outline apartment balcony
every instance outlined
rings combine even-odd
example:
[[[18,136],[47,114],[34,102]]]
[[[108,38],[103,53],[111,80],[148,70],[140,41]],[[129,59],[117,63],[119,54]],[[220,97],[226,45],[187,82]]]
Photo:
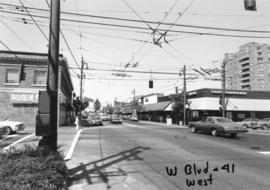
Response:
[[[243,68],[241,71],[242,74],[245,74],[250,73],[250,68]]]
[[[241,81],[243,85],[244,83],[245,85],[250,83],[250,79],[245,79]]]
[[[239,63],[243,63],[249,61],[251,59],[248,57],[242,57],[244,58],[239,58]]]
[[[242,78],[250,78],[250,74],[246,72],[244,73],[242,73]]]

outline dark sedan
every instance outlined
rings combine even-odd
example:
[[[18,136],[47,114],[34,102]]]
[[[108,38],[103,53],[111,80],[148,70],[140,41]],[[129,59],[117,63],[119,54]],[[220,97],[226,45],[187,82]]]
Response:
[[[232,137],[236,137],[238,133],[245,133],[249,131],[246,128],[239,124],[234,122],[230,119],[221,117],[209,117],[205,120],[196,122],[190,122],[189,125],[191,132],[195,133],[201,131],[199,132],[204,132],[209,133],[213,136],[224,135],[229,135]]]

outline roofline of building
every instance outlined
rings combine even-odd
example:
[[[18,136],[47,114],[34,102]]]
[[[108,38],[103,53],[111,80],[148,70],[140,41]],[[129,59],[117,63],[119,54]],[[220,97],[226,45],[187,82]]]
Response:
[[[17,51],[0,50],[0,54],[4,53],[9,54],[18,55],[16,54],[23,55],[29,55],[44,56],[48,56],[48,53],[34,52]],[[60,56],[62,59],[63,55],[64,54],[59,54],[59,58]]]
[[[266,92],[270,93],[270,91],[262,90],[261,91],[257,90],[245,90],[231,89],[225,89],[225,91],[234,91],[249,92],[261,92],[266,93]],[[222,88],[202,88],[198,89],[189,91],[187,91],[187,93],[192,92],[196,92],[202,90],[222,90]]]

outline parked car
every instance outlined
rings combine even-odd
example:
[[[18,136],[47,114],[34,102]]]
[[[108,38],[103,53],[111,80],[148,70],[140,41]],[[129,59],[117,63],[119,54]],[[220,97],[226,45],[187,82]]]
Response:
[[[90,116],[87,120],[87,121],[90,126],[102,126],[103,124],[103,123],[102,119],[98,116]]]
[[[259,125],[261,129],[266,130],[270,128],[270,118],[265,118],[261,120],[258,122],[258,126]]]
[[[101,121],[109,121],[110,120],[110,116],[108,115],[102,115],[99,117],[103,120]]]
[[[6,120],[4,121],[0,121],[0,126],[5,126],[6,128],[6,134],[10,134],[15,132],[22,131],[25,129],[24,123],[22,122],[12,121]]]
[[[122,123],[122,119],[118,116],[117,115],[113,115],[110,120],[111,123]]]
[[[245,119],[241,122],[238,122],[238,123],[247,128],[257,129],[261,127],[258,125],[258,123],[260,120],[256,118],[247,118]]]
[[[7,127],[3,125],[0,125],[0,138],[3,134],[4,136],[7,132]]]
[[[132,121],[134,121],[138,122],[138,117],[136,116],[131,116],[130,119]]]
[[[244,133],[249,131],[246,128],[239,124],[235,122],[234,122],[230,119],[222,117],[207,117],[207,119],[205,120],[194,122],[189,122],[189,127],[192,133],[200,132],[204,132],[209,133],[213,136],[224,135],[229,135],[232,137],[236,137],[238,133]]]

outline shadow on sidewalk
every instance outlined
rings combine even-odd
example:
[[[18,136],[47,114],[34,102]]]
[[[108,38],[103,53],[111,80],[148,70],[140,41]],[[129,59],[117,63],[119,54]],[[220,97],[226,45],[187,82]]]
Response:
[[[80,165],[69,170],[69,177],[67,185],[69,187],[77,182],[77,183],[84,179],[86,180],[87,184],[105,183],[108,190],[109,189],[110,189],[112,184],[109,184],[109,178],[112,177],[127,177],[127,172],[123,171],[120,167],[114,171],[106,171],[106,169],[114,164],[118,163],[127,160],[125,161],[143,160],[143,158],[139,157],[139,154],[146,150],[150,150],[150,147],[145,147],[139,146],[134,148],[133,148],[98,160],[84,164],[85,163],[80,163]],[[96,178],[95,182],[93,179]]]

